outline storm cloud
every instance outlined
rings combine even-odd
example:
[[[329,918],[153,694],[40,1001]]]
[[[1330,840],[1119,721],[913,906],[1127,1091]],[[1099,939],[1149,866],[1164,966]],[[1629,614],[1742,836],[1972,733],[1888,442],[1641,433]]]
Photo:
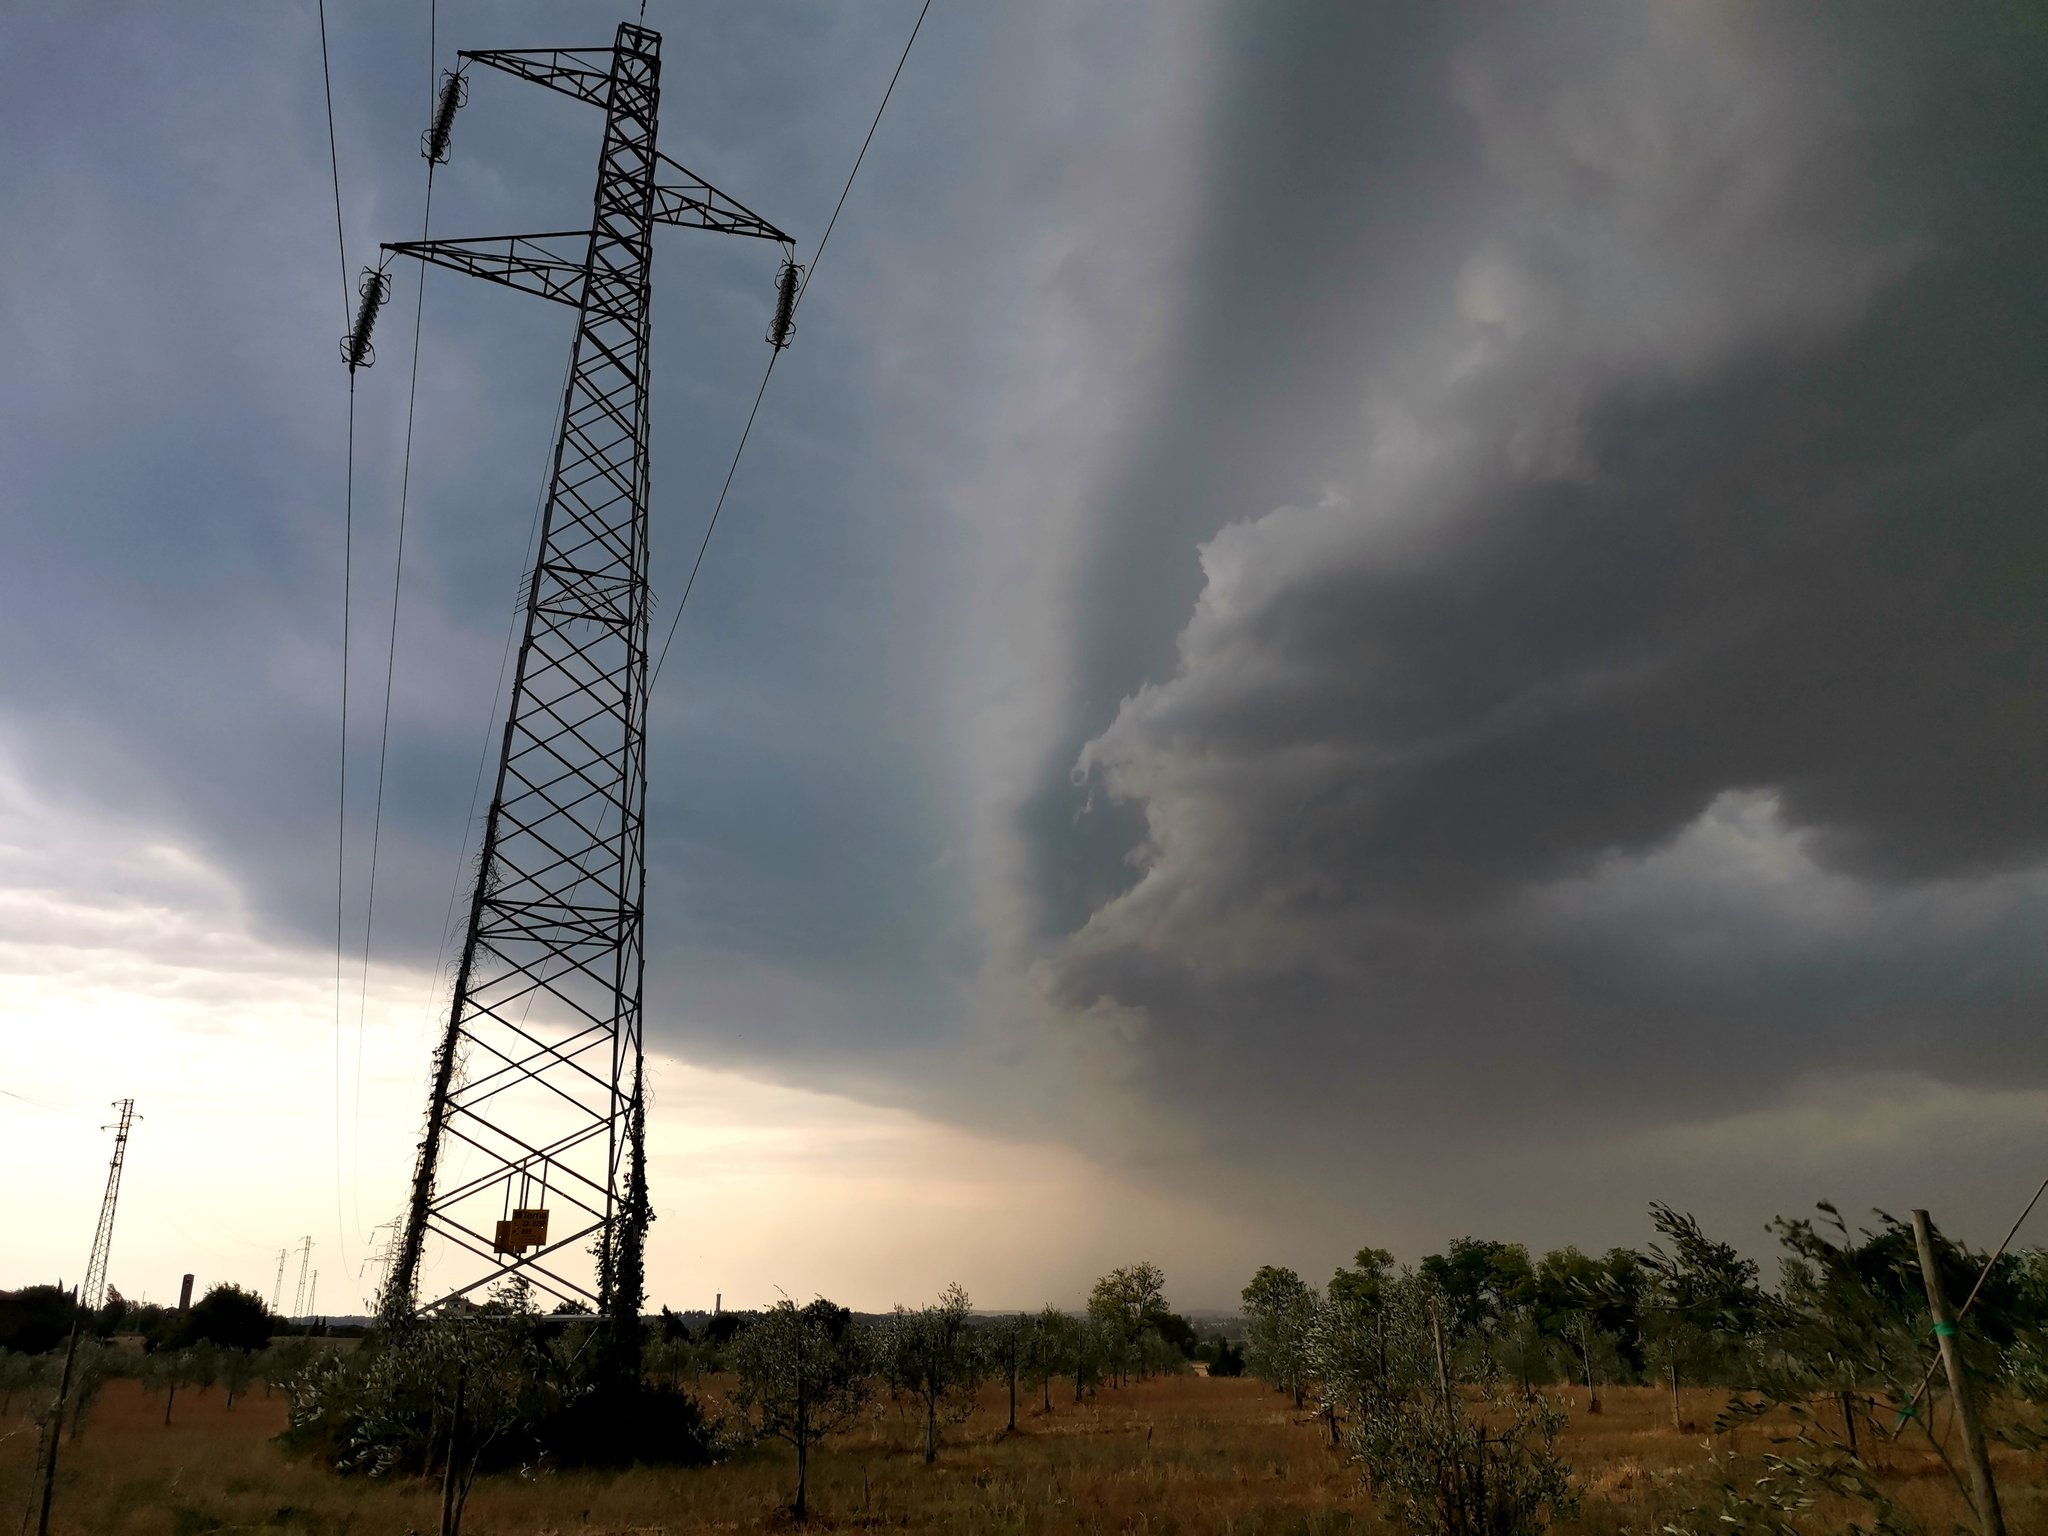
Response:
[[[1574,1107],[1614,1127],[1796,1093],[1817,1074],[1904,1067],[1946,1080],[2007,1082],[2048,1065],[2036,1038],[2048,808],[2040,795],[2048,625],[2038,493],[2048,461],[2041,313],[2027,276],[2048,232],[2036,194],[1984,203],[1985,177],[2025,181],[2042,125],[2022,69],[1985,69],[1992,40],[1894,10],[1830,30],[1814,15],[1761,8],[1552,8],[1472,15],[1439,74],[1468,131],[1453,186],[1485,214],[1432,254],[1444,278],[1434,311],[1355,394],[1356,424],[1315,464],[1316,500],[1241,516],[1200,542],[1202,580],[1168,674],[1138,686],[1073,759],[1083,818],[1107,804],[1143,812],[1125,883],[1052,952],[1055,999],[1137,1011],[1148,1073],[1212,1112],[1359,1114],[1382,1144],[1429,1117],[1495,1122]],[[2040,34],[2013,39],[2038,63]]]
[[[1535,1240],[1627,1241],[1652,1196],[1748,1225],[1822,1195],[1903,1203],[1907,1177],[1942,1175],[1965,1228],[2038,1152],[2048,974],[2048,522],[2048,305],[2048,30],[2006,6],[1218,3],[996,5],[934,5],[776,376],[656,694],[651,744],[649,1025],[662,1050],[696,1065],[1067,1146],[1212,1217],[1178,1256],[1221,1301],[1238,1266],[1438,1242],[1469,1226]],[[318,37],[310,7],[10,17],[0,112],[17,171],[0,195],[10,568],[0,729],[17,955],[54,943],[108,890],[331,966],[346,386]],[[442,936],[559,386],[566,316],[440,273],[428,279],[372,951],[436,1007]],[[664,147],[813,243],[917,7],[654,5],[669,40]],[[654,578],[665,630],[762,366],[770,258],[671,230],[656,273]],[[346,950],[361,943],[415,276],[403,272],[373,371],[358,381]],[[349,262],[418,231],[427,73],[422,17],[376,4],[329,11]],[[480,78],[434,190],[437,235],[568,227],[586,209],[595,122],[580,104]],[[440,6],[440,49],[601,42],[619,18],[601,7],[476,7]],[[62,824],[106,852],[69,865],[34,829]]]

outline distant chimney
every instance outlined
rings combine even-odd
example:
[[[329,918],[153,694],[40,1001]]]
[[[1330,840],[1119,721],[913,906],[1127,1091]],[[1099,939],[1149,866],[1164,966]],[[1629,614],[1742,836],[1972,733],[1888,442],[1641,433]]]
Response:
[[[188,1273],[183,1276],[182,1281],[178,1309],[181,1314],[189,1311],[191,1304],[192,1293],[194,1281],[194,1274]]]
[[[715,1293],[714,1308],[714,1315],[718,1315],[722,1310],[722,1293]]]

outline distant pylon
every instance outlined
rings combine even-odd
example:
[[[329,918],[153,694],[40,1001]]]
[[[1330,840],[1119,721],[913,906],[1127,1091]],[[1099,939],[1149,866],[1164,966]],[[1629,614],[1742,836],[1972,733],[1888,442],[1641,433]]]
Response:
[[[281,1316],[282,1284],[287,1258],[290,1251],[287,1246],[279,1250],[278,1263],[269,1310],[273,1316]]]
[[[293,1317],[303,1317],[306,1313],[306,1301],[310,1253],[312,1237],[308,1234],[302,1241],[301,1251],[301,1264],[296,1289]]]
[[[126,1098],[116,1102],[119,1115],[109,1173],[86,1276],[81,1293],[83,1305],[89,1310],[96,1310],[104,1304],[107,1281],[107,1270],[117,1202],[125,1156],[125,1148],[134,1114],[134,1099]]]
[[[318,1273],[317,1269],[312,1272],[307,1294],[305,1310],[305,1316],[309,1318],[314,1315],[316,1308]]]
[[[365,1305],[373,1309],[384,1291],[395,1249],[397,1223],[393,1221],[379,1224],[372,1229],[370,1243],[359,1270],[358,1280],[360,1286],[366,1280],[368,1270],[373,1264],[379,1266],[380,1280],[365,1293]],[[377,1239],[379,1233],[385,1234],[382,1240]]]

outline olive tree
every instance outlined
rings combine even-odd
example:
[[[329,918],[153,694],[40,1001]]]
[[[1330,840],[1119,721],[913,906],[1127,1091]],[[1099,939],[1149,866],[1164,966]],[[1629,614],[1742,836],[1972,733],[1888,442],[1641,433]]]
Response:
[[[1309,1377],[1309,1345],[1319,1299],[1314,1289],[1289,1268],[1266,1265],[1259,1268],[1240,1294],[1247,1325],[1247,1363],[1253,1371],[1275,1389],[1291,1393],[1297,1408],[1304,1406]]]
[[[781,1439],[794,1448],[798,1478],[791,1512],[799,1520],[807,1518],[807,1473],[810,1448],[854,1421],[871,1396],[876,1350],[871,1330],[855,1320],[849,1310],[820,1297],[802,1308],[787,1300],[770,1309],[733,1341],[730,1361],[739,1381],[732,1398],[757,1436]]]
[[[1343,1414],[1343,1434],[1387,1517],[1417,1536],[1536,1536],[1572,1513],[1578,1503],[1569,1468],[1556,1454],[1555,1442],[1565,1420],[1562,1407],[1533,1392],[1505,1390],[1498,1362],[1479,1351],[1473,1372],[1461,1380],[1451,1363],[1443,1321],[1451,1303],[1431,1277],[1409,1273],[1382,1280],[1370,1310],[1354,1288],[1327,1310],[1349,1324],[1317,1331],[1323,1392]]]
[[[984,1332],[982,1342],[985,1361],[993,1375],[1003,1380],[1007,1387],[1008,1416],[1005,1430],[1016,1430],[1017,1396],[1020,1381],[1029,1382],[1034,1367],[1037,1326],[1037,1319],[1024,1313],[997,1319]]]
[[[982,1356],[971,1323],[971,1301],[965,1289],[956,1283],[949,1285],[936,1302],[913,1310],[898,1306],[886,1329],[883,1352],[891,1385],[910,1394],[923,1406],[926,1426],[924,1459],[928,1464],[936,1459],[940,1419],[963,1422],[972,1409],[974,1392],[981,1378]]]

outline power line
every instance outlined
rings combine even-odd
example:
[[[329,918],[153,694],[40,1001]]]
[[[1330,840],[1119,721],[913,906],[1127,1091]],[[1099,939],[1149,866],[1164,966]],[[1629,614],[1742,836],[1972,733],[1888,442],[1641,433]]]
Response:
[[[340,256],[340,273],[344,305],[344,322],[348,322],[350,303],[338,171],[338,158],[334,121],[328,42],[323,0],[318,0],[319,27],[333,188],[338,251]]]
[[[77,1113],[82,1111],[83,1106],[62,1104],[36,1098],[0,1087],[0,1095],[42,1108],[63,1113]]]
[[[650,678],[650,688],[657,682],[717,523],[780,352],[780,347],[772,352],[716,502]],[[830,217],[796,295],[792,309],[799,304],[814,278],[826,247],[913,46],[932,1],[924,1]]]
[[[351,370],[349,385],[345,493],[344,569],[336,846],[337,850],[334,1012],[334,1154],[337,1224],[342,1220],[342,1144],[341,1121],[343,966],[344,949],[346,813],[347,716],[352,565],[353,453],[355,414],[355,378]]]
[[[353,453],[355,417],[355,361],[350,362],[347,412],[340,716],[338,763],[335,985],[333,1037],[334,1055],[333,1133],[337,1229],[343,1222],[341,1101],[342,1085],[342,1005],[345,897],[347,722],[352,591]],[[332,95],[331,68],[323,0],[317,2],[337,241],[344,300],[344,320],[348,322],[350,305]],[[367,342],[367,332],[358,321],[357,328]]]
[[[376,885],[381,837],[381,814],[386,778],[397,637],[401,607],[403,560],[409,505],[410,460],[413,446],[419,360],[427,263],[420,264],[417,290],[403,453],[390,619],[367,888],[358,1015],[353,1111],[355,1160],[351,1170],[351,1186],[356,1198],[356,1220],[360,1228],[359,1153],[362,1069],[366,1030],[367,991],[372,949]],[[436,162],[432,148],[422,145],[428,162],[421,237],[424,242],[430,234],[432,197]],[[435,59],[436,7],[430,6],[429,74],[431,99]]]

